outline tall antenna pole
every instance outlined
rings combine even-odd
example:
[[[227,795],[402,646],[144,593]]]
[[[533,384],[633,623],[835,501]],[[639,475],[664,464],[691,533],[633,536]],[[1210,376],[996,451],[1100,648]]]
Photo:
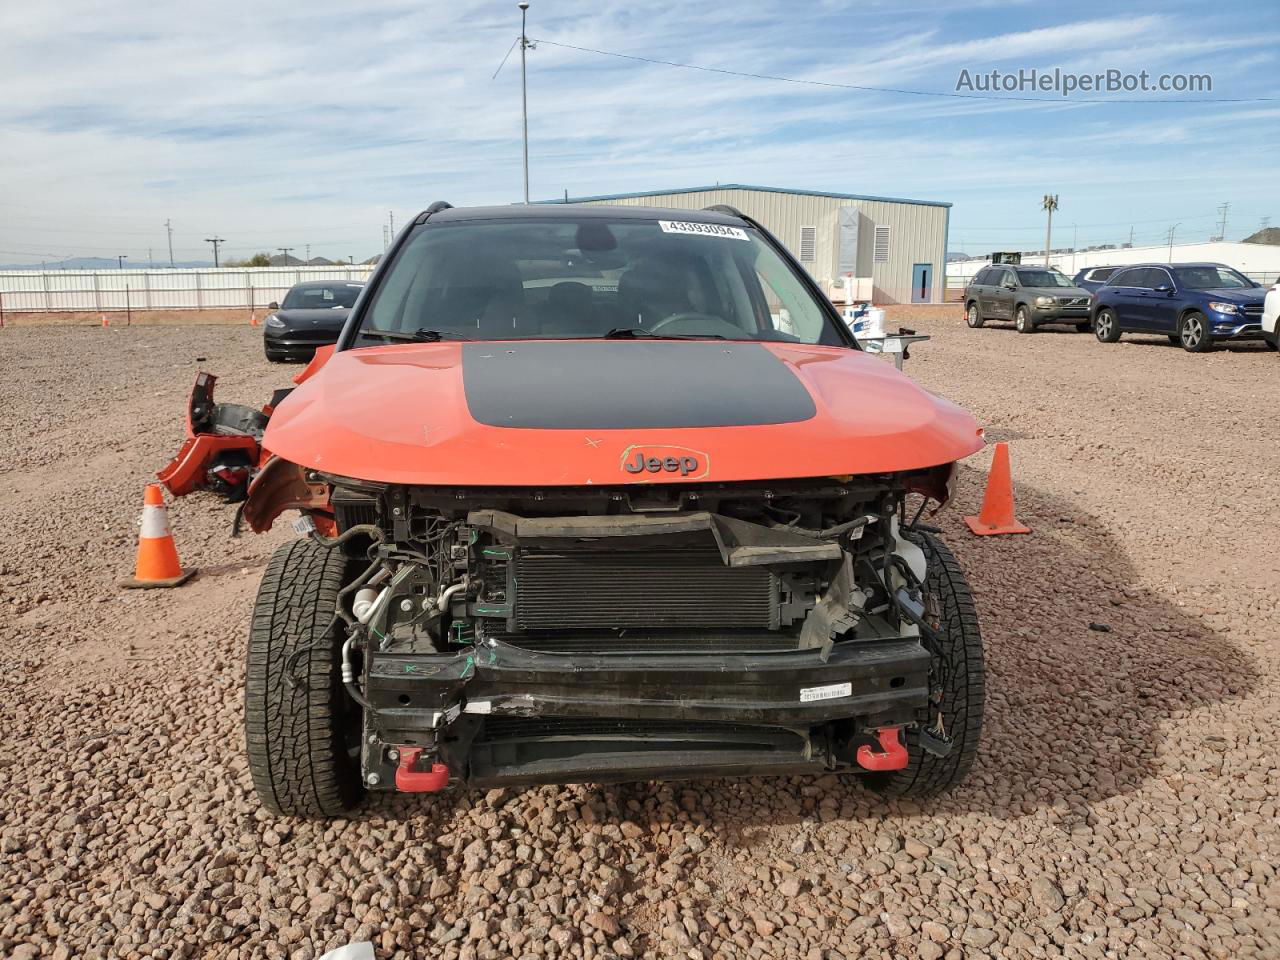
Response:
[[[1180,226],[1180,223],[1172,225],[1169,229],[1168,248],[1168,262],[1172,263],[1173,259],[1172,254],[1173,254],[1174,236],[1177,226]]]
[[[1218,207],[1221,217],[1217,239],[1219,241],[1225,240],[1225,236],[1227,221],[1227,216],[1230,206],[1230,202],[1225,202]]]
[[[219,237],[215,236],[214,238],[206,238],[206,242],[212,243],[215,263],[215,268],[219,267],[219,246],[226,241]]]
[[[1046,231],[1045,260],[1046,269],[1050,265],[1051,233],[1052,215],[1059,205],[1057,195],[1050,195],[1046,194],[1043,198],[1042,207],[1046,210],[1048,215]]]
[[[526,21],[529,4],[526,0],[522,0],[518,4],[521,14],[522,21],[520,42],[521,58],[523,159],[524,205],[530,204],[529,187],[528,128],[526,50],[530,45],[526,33]]]
[[[165,225],[168,237],[168,245],[170,264],[171,268],[174,268],[174,261],[172,241],[172,229],[170,220],[166,220]]]

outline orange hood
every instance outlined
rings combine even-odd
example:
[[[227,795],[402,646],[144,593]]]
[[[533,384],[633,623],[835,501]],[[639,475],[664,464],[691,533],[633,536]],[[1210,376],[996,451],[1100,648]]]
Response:
[[[571,486],[649,482],[736,482],[908,471],[953,462],[981,449],[983,432],[959,407],[926,391],[880,359],[851,349],[793,344],[713,341],[593,340],[398,344],[338,352],[277,407],[266,430],[263,445],[286,460],[331,474],[385,483],[445,486]]]

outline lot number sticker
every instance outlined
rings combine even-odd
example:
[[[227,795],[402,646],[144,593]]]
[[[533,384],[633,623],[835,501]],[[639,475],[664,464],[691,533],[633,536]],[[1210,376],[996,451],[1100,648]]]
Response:
[[[851,682],[808,688],[801,688],[800,693],[800,702],[804,703],[849,697],[853,691]]]
[[[746,231],[740,228],[718,224],[659,220],[659,224],[662,231],[667,233],[688,234],[735,239],[749,241],[750,239]]]

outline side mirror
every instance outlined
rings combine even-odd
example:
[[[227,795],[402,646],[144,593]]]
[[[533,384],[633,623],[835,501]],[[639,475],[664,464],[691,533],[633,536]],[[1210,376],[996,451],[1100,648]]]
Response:
[[[1173,293],[1173,288],[1168,284],[1160,284],[1154,288],[1154,292],[1158,293],[1169,294]]]
[[[280,309],[278,301],[271,301],[268,305],[268,309],[272,310],[276,310]]]
[[[1006,280],[1002,282],[1001,286],[1006,289],[1011,290],[1017,290],[1017,285],[1015,281]]]

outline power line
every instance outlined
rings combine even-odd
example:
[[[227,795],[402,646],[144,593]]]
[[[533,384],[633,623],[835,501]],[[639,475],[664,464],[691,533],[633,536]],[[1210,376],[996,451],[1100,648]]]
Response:
[[[1097,98],[1009,96],[895,88],[805,79],[704,66],[597,49],[537,38],[534,42],[596,55],[718,74],[828,88],[903,95],[971,100],[1107,104],[1130,103],[1239,103],[1272,102],[1280,100],[1276,97],[1226,98]]]

